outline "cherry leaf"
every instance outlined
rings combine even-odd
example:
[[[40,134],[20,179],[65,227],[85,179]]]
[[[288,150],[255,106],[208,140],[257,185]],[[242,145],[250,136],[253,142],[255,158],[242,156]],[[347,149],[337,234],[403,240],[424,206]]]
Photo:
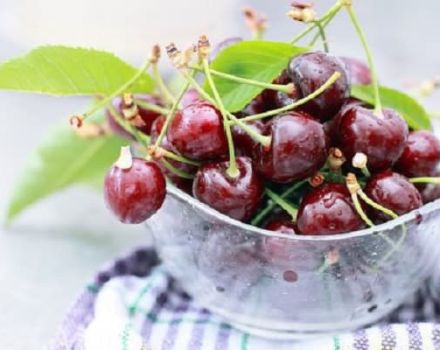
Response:
[[[137,69],[114,55],[110,53],[93,49],[77,48],[61,46],[45,46],[34,49],[24,56],[10,60],[0,64],[0,90],[7,90],[63,96],[70,95],[93,95],[100,94],[107,95],[113,92],[127,81],[136,73]],[[128,90],[132,92],[151,92],[155,86],[151,77],[146,73]]]
[[[244,78],[270,83],[286,68],[290,59],[295,56],[307,51],[307,48],[296,47],[287,43],[266,41],[242,41],[226,48],[221,51],[211,64],[211,68],[217,71],[234,75]],[[214,81],[225,106],[229,111],[234,112],[241,110],[254,98],[263,90],[263,88],[251,85],[237,83],[218,77],[214,77]],[[205,88],[207,92],[211,92],[208,86],[205,82]]]

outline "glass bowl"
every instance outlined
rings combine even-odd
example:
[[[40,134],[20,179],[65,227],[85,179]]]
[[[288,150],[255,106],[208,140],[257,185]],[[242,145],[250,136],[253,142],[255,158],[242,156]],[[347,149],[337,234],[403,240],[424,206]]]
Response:
[[[169,184],[167,198],[161,210],[148,221],[158,251],[167,270],[196,301],[234,326],[260,336],[282,339],[299,339],[322,334],[338,333],[370,324],[380,319],[394,309],[419,288],[432,269],[440,249],[436,233],[440,214],[440,200],[426,205],[393,221],[368,229],[339,235],[307,236],[286,236],[245,224],[225,216]]]

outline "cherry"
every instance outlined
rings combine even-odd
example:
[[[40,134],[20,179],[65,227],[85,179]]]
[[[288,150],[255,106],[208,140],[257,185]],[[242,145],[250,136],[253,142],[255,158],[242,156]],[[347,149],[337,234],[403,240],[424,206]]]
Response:
[[[228,148],[221,114],[214,106],[207,102],[199,101],[184,108],[176,113],[167,132],[168,139],[178,152],[186,157],[198,160],[207,160],[217,158],[227,154]]]
[[[405,147],[401,156],[395,166],[396,171],[406,176],[411,177],[431,176],[435,171],[440,160],[440,142],[436,136],[431,132],[422,130],[411,132],[409,135]]]
[[[241,118],[257,114],[262,113],[270,109],[270,106],[267,106],[266,102],[262,92],[262,94],[257,95],[245,108],[237,113],[236,114],[237,118]]]
[[[338,234],[358,230],[364,228],[364,223],[357,213],[353,204],[349,193],[345,185],[333,183],[325,183],[313,189],[304,196],[300,205],[297,218],[297,229],[299,234],[306,235],[315,235]]]
[[[440,198],[440,185],[436,184],[428,184],[423,188],[421,192],[422,198],[424,204],[432,202]]]
[[[187,90],[183,97],[181,101],[181,103],[182,107],[186,107],[201,100],[202,100],[197,90],[192,88],[192,89]]]
[[[422,206],[423,205],[421,196],[416,187],[412,184],[403,176],[397,173],[388,170],[373,176],[368,182],[364,191],[369,198],[394,212],[398,215],[402,215]],[[370,218],[377,222],[383,222],[388,220],[391,218],[383,213],[369,206],[368,210],[368,214]]]
[[[327,157],[326,142],[326,138],[324,130],[321,124],[309,117],[301,113],[295,112],[291,112],[272,119],[266,126],[265,134],[270,135],[272,139],[270,146],[266,147],[261,145],[257,146],[254,151],[254,160],[256,168],[263,176],[272,181],[281,183],[299,180],[311,176],[324,165]]]
[[[277,232],[279,233],[288,234],[296,234],[296,226],[295,224],[290,217],[283,215],[284,216],[279,216],[272,218],[266,222],[265,226],[264,224],[264,229]]]
[[[374,172],[378,172],[389,168],[398,160],[404,149],[407,140],[408,132],[408,126],[401,116],[395,111],[391,109],[384,109],[381,116],[377,116],[373,114],[373,110],[355,104],[345,109],[335,118],[335,123],[338,145],[347,159],[351,159],[358,152],[364,153],[368,158],[368,169]]]
[[[174,173],[165,167],[162,162],[158,161],[156,163],[158,164],[164,174],[179,188],[186,192],[191,193],[192,191],[192,185],[193,181],[190,179],[184,178]],[[151,130],[151,144],[154,144],[159,136],[165,122],[165,116],[161,116],[154,121]],[[196,173],[196,167],[188,164],[184,163],[171,159],[166,159],[170,164],[176,168],[190,174]],[[166,150],[176,153],[176,151],[168,140],[166,134],[162,141],[160,146]]]
[[[141,223],[153,215],[162,205],[164,201],[166,192],[166,184],[164,176],[156,163],[138,158],[133,158],[132,166],[128,169],[122,169],[115,165],[110,169],[105,178],[104,189],[104,196],[108,206],[121,222],[131,224]]]
[[[137,106],[138,112],[144,124],[143,126],[137,127],[137,129],[145,134],[150,135],[151,127],[155,119],[159,117],[162,114]],[[125,130],[116,122],[114,117],[108,109],[106,112],[108,121],[111,128],[114,132],[122,137],[131,140],[135,138]],[[133,96],[135,99],[147,102],[158,106],[162,106],[161,100],[157,97],[152,95],[142,94],[138,94]],[[122,98],[116,97],[113,101],[113,105],[116,110],[123,116],[123,109],[127,107],[124,102]]]
[[[232,128],[232,133],[235,147],[237,155],[249,156],[250,157],[252,156],[254,149],[257,145],[257,142],[246,132],[238,125],[234,125]],[[248,123],[248,126],[261,134],[265,128],[265,124],[261,121],[258,120],[253,122]]]
[[[347,57],[341,57],[341,59],[344,63],[346,67],[350,81],[351,85],[368,85],[372,84],[372,76],[371,71],[367,64],[362,61],[355,58]]]
[[[283,92],[267,89],[262,92],[262,94],[268,110],[273,109],[284,107],[291,104],[295,102],[298,97],[298,93],[296,92],[292,95],[287,94]],[[292,81],[285,69],[273,82],[275,84],[280,84],[285,85],[292,82]]]
[[[345,101],[349,97],[350,87],[344,64],[340,59],[321,52],[311,52],[293,58],[289,63],[288,72],[295,86],[301,97],[305,97],[312,93],[325,83],[335,72],[341,72],[341,77],[323,93],[303,106],[302,109],[319,118],[323,121],[330,119],[338,112]]]
[[[251,218],[260,205],[263,194],[263,184],[253,169],[251,159],[246,157],[239,157],[236,159],[239,175],[235,178],[229,177],[226,172],[229,166],[229,161],[223,161],[208,163],[201,166],[198,171],[195,178],[193,188],[193,193],[195,198],[217,210],[235,219],[245,221]]]

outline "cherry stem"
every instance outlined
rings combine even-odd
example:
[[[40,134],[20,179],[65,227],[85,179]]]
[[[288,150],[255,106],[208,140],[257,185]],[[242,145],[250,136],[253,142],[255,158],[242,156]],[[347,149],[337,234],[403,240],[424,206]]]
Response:
[[[182,99],[184,95],[189,88],[191,83],[187,82],[186,83],[181,90],[178,95],[170,110],[168,112],[166,116],[165,122],[159,135],[156,141],[154,147],[158,148],[162,142],[166,134],[170,124],[174,117],[175,113],[179,106],[180,102]]]
[[[375,105],[374,114],[379,117],[382,115],[382,105],[380,95],[378,77],[376,69],[373,61],[372,54],[370,49],[364,32],[357,17],[356,13],[350,1],[346,6],[349,16],[353,24],[361,42],[365,52],[367,58],[368,64],[372,74],[372,84],[374,91]]]
[[[178,155],[172,152],[165,149],[161,148],[160,152],[162,152],[163,156],[166,158],[178,161],[179,162],[184,163],[190,165],[196,166],[196,167],[200,166],[200,163],[196,161],[188,159],[180,155]]]
[[[257,216],[251,221],[251,225],[258,226],[265,217],[275,208],[277,204],[273,201],[269,201],[271,202],[268,202],[265,208],[259,212]],[[298,182],[285,191],[279,196],[283,199],[284,199],[288,197],[305,184],[308,184],[307,180],[303,180],[303,181]]]
[[[370,206],[379,211],[380,211],[394,219],[396,219],[399,217],[396,213],[389,209],[372,200],[372,199],[368,197],[362,189],[359,189],[357,192],[358,196]]]
[[[269,198],[288,213],[292,218],[292,221],[295,222],[297,217],[297,210],[295,207],[280,196],[271,190],[267,188],[266,187],[265,192]]]
[[[169,109],[164,108],[154,104],[150,103],[149,102],[134,98],[134,100],[133,100],[136,105],[143,108],[143,109],[150,110],[157,113],[164,115],[168,115],[167,114],[169,111]]]
[[[292,83],[286,84],[277,84],[267,83],[251,79],[244,78],[240,77],[214,70],[210,68],[210,72],[212,76],[214,76],[239,83],[244,84],[256,86],[271,90],[283,92],[287,94],[292,94],[295,92],[295,88]],[[204,71],[200,67],[194,66],[190,66],[191,69],[199,71]]]
[[[226,134],[228,144],[229,154],[229,166],[226,171],[227,175],[233,178],[238,177],[240,173],[238,169],[236,161],[235,148],[232,135],[231,128],[227,114],[225,108],[212,77],[210,70],[208,59],[204,58],[202,61],[203,66],[203,70],[206,77],[208,83],[214,96],[214,98],[219,108],[223,118],[223,124],[224,130]]]
[[[339,7],[338,11],[332,13],[332,14],[325,18],[319,21],[320,26],[323,28],[323,31],[326,27],[333,19],[337,14],[342,7],[343,6]],[[317,32],[309,44],[310,47],[313,47],[318,39],[321,37],[322,37],[319,31]]]
[[[175,104],[176,99],[175,98],[171,93],[164,82],[157,63],[153,63],[152,65],[153,75],[154,78],[164,99],[171,105]]]
[[[252,137],[252,139],[264,146],[269,146],[271,142],[271,138],[267,136],[264,136],[260,134],[241,120],[235,117],[233,114],[226,110],[226,114],[233,123],[238,125],[248,134]],[[218,108],[219,108],[216,102],[200,85],[193,77],[186,72],[187,71],[182,70],[181,72],[184,76],[191,84],[194,89],[196,89],[200,96]]]
[[[318,29],[318,33],[319,37],[321,37],[322,42],[324,49],[324,50],[327,54],[329,52],[329,48],[328,43],[325,32],[324,27],[321,23],[322,22],[316,21],[316,25]]]
[[[322,23],[328,19],[328,18],[332,19],[340,10],[342,7],[342,5],[339,1],[334,5],[320,18],[311,24],[294,38],[292,39],[291,44],[294,45],[300,40],[306,36],[317,27],[317,22]],[[327,22],[326,25],[328,24]]]
[[[276,115],[285,112],[289,111],[298,107],[312,100],[321,94],[337,81],[340,77],[341,73],[337,71],[332,74],[332,75],[327,81],[311,94],[289,105],[276,109],[268,111],[263,113],[257,114],[240,119],[240,121],[244,123],[252,121],[258,120]]]
[[[355,192],[351,194],[351,198],[356,210],[358,214],[366,224],[370,227],[376,226],[374,224],[368,217],[364,211],[360,203],[357,192]]]
[[[96,104],[88,111],[81,116],[83,116],[83,120],[97,112],[99,110],[103,108],[111,102],[113,98],[127,91],[142,75],[149,67],[151,63],[149,60],[144,63],[134,75],[127,81],[112,93],[101,100]]]
[[[416,183],[433,184],[440,184],[440,177],[414,177],[416,178],[411,178],[408,180],[412,183]]]
[[[166,168],[174,174],[182,178],[189,179],[193,179],[194,177],[193,175],[188,173],[173,166],[170,162],[163,158],[160,161]]]

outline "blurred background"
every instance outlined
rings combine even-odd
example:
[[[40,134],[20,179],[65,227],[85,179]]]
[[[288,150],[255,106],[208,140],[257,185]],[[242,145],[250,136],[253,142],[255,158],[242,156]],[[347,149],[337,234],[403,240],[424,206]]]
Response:
[[[75,188],[53,196],[27,211],[8,229],[0,228],[0,349],[42,349],[53,334],[64,313],[78,292],[104,262],[136,246],[149,244],[149,237],[142,227],[121,226],[106,210],[99,194],[83,189]],[[181,46],[192,44],[201,33],[208,34],[212,42],[231,36],[249,37],[240,12],[246,4],[269,15],[268,39],[289,40],[302,26],[293,23],[285,16],[291,0],[224,0],[220,1],[204,0],[173,1],[169,0],[93,0],[0,0],[0,62],[20,54],[37,45],[61,43],[70,45],[87,46],[113,51],[134,64],[139,64],[146,56],[151,45],[157,42],[165,44],[173,40]],[[438,37],[438,16],[440,5],[439,0],[427,0],[422,3],[407,0],[367,1],[354,0],[375,56],[381,80],[384,84],[399,87],[406,86],[440,75],[440,41]],[[83,110],[87,101],[76,98],[56,98],[0,92],[1,119],[0,136],[0,151],[4,162],[0,172],[0,213],[4,214],[14,181],[24,164],[27,156],[42,138],[50,125],[65,120],[68,115]],[[332,53],[362,58],[362,51],[347,17],[343,14],[327,29]],[[333,1],[314,1],[321,14]],[[432,109],[440,110],[440,102],[433,99],[426,104]]]

